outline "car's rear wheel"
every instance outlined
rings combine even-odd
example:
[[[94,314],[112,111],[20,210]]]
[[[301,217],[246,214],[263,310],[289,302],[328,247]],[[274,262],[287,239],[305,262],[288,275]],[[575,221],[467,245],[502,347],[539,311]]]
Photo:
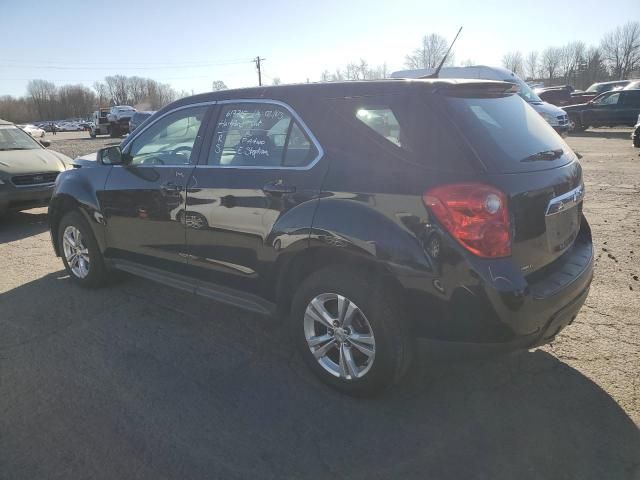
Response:
[[[103,285],[108,278],[108,272],[94,236],[88,224],[79,212],[73,211],[64,215],[58,227],[58,243],[65,267],[72,280],[85,287],[97,287]]]
[[[401,378],[410,363],[412,347],[404,321],[403,313],[395,296],[381,285],[376,286],[362,274],[339,268],[327,268],[313,274],[306,279],[295,294],[291,311],[291,322],[296,344],[305,361],[311,369],[322,381],[347,394],[359,396],[372,395],[389,386]]]

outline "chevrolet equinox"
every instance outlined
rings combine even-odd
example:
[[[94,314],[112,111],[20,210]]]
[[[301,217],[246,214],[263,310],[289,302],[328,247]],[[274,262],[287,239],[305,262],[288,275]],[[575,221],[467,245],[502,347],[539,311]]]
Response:
[[[52,243],[72,280],[88,288],[104,284],[112,270],[121,270],[259,313],[287,318],[292,343],[319,379],[353,396],[371,394],[397,381],[407,369],[420,339],[478,344],[506,350],[529,349],[549,342],[576,317],[589,291],[593,269],[592,235],[582,210],[584,191],[581,166],[574,153],[533,108],[520,98],[512,83],[475,80],[395,80],[297,85],[221,91],[181,99],[159,110],[118,146],[103,149],[58,176],[49,210]]]

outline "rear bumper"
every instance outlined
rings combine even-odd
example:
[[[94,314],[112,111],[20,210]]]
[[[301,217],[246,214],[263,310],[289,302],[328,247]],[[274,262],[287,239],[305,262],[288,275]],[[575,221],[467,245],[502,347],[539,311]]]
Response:
[[[444,288],[443,298],[434,301],[433,296],[414,290],[408,301],[412,308],[412,317],[416,337],[453,343],[468,350],[473,349],[505,352],[536,347],[551,342],[562,329],[573,322],[588,295],[593,276],[594,260],[591,233],[587,222],[583,219],[583,226],[578,237],[569,251],[549,265],[531,275],[524,276],[510,258],[486,260],[476,258],[457,266],[453,273],[457,279],[455,287],[448,291],[446,277],[441,277]]]
[[[50,201],[53,190],[53,185],[32,187],[17,188],[9,184],[4,185],[0,185],[0,210],[11,209],[19,210],[46,206]]]

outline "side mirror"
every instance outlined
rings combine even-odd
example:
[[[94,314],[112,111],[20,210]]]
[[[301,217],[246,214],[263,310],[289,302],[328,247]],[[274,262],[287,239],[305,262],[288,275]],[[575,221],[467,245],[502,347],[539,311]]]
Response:
[[[40,142],[42,146],[46,148],[50,146],[51,144],[51,142],[46,140],[41,140]]]
[[[107,165],[120,165],[124,163],[124,161],[120,146],[111,146],[98,150],[97,155],[97,159],[100,164]]]

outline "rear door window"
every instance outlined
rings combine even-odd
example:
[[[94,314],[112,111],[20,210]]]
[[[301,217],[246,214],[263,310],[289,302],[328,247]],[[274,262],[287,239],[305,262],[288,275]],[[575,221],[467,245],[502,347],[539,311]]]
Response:
[[[318,151],[301,126],[288,109],[276,104],[255,102],[257,103],[241,103],[224,105],[221,109],[215,130],[212,144],[208,159],[208,164],[226,167],[254,167],[258,168],[303,167],[310,164],[318,155]]]

